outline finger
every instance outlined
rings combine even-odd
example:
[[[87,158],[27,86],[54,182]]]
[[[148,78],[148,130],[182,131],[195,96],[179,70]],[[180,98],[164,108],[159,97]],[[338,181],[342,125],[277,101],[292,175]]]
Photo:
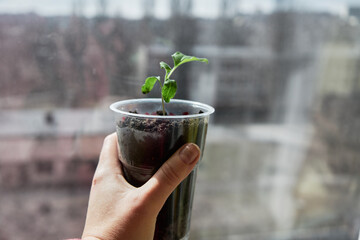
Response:
[[[97,169],[105,169],[109,170],[116,171],[116,172],[121,171],[120,162],[118,159],[117,133],[112,133],[105,138],[103,144],[99,159],[99,163],[98,164]]]
[[[146,196],[148,201],[153,203],[159,210],[163,205],[168,197],[174,190],[190,173],[196,165],[200,157],[200,150],[198,146],[194,144],[190,143],[191,144],[186,144],[175,153],[169,160],[165,162],[152,178],[147,181],[141,188],[146,192]]]

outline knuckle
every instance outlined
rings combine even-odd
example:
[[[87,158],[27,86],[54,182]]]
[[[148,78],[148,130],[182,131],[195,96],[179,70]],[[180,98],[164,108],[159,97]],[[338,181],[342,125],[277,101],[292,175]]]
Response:
[[[179,181],[180,181],[181,177],[177,171],[176,171],[172,165],[167,162],[165,162],[161,168],[162,174],[164,176],[165,180],[166,183],[172,186],[176,186]]]
[[[103,178],[102,176],[97,176],[95,174],[92,180],[92,185],[94,186],[100,184],[102,182]]]
[[[102,169],[97,169],[94,175],[92,183],[94,184],[92,185],[95,185],[101,183],[107,175],[106,171]]]

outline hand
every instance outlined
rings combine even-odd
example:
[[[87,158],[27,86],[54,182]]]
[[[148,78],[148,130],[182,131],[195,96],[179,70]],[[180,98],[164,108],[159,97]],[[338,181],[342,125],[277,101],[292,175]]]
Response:
[[[118,147],[116,133],[113,133],[105,138],[101,152],[98,165],[95,172],[90,193],[89,201],[85,225],[82,237],[85,240],[115,240],[119,239],[134,240],[149,240],[153,239],[156,220],[158,214],[166,200],[173,191],[192,170],[198,161],[200,156],[200,149],[194,144],[186,144],[182,147],[167,161],[163,165],[143,186],[137,188],[129,184],[124,177],[121,168],[121,164],[118,159],[117,148]]]

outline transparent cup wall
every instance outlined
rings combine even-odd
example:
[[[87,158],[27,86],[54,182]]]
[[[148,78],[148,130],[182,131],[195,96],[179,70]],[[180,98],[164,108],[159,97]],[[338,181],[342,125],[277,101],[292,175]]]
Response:
[[[186,143],[194,143],[198,145],[203,153],[205,144],[207,128],[210,114],[214,112],[213,108],[207,105],[196,102],[180,100],[172,100],[171,103],[164,105],[168,116],[156,115],[156,111],[162,111],[161,99],[136,99],[134,100],[127,100],[114,103],[109,107],[115,112],[116,128],[119,145],[119,158],[122,164],[124,175],[128,182],[137,187],[145,183],[159,168],[178,149]],[[191,213],[195,183],[197,171],[197,166],[192,173],[181,183],[171,195],[166,202],[158,217],[155,234],[155,239],[187,239],[189,233]]]

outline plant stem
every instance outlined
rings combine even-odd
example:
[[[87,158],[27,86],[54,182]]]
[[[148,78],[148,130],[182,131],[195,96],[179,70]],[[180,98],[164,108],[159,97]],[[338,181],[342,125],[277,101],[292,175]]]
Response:
[[[159,79],[160,89],[162,104],[162,108],[163,116],[165,116],[166,115],[165,108],[164,100],[162,92],[163,85]]]
[[[162,99],[162,106],[163,116],[167,115],[166,114],[165,111],[164,100],[163,95],[161,99]]]
[[[169,71],[169,75],[168,73],[167,76],[165,80],[170,78],[170,77],[177,67],[176,65],[176,67],[174,66],[170,72]]]
[[[162,93],[162,89],[163,85],[159,79],[161,93],[162,105],[162,109],[164,117],[166,114],[164,100]],[[169,73],[167,71],[164,78],[164,83],[169,79],[171,75],[177,67],[178,66],[174,66]]]

